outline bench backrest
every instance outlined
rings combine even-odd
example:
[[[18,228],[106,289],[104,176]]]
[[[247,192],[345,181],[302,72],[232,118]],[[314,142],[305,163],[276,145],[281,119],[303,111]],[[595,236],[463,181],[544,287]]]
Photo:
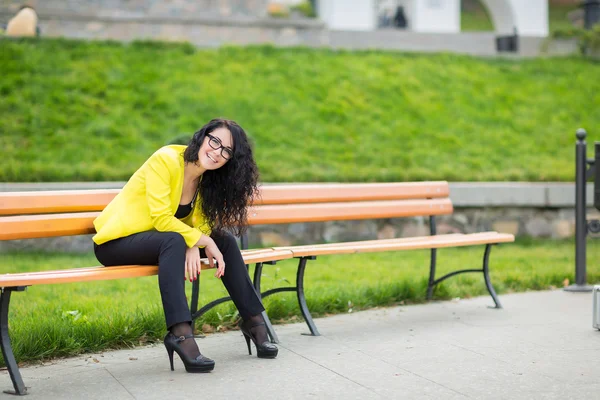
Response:
[[[448,182],[436,182],[385,183],[363,184],[302,184],[266,185],[261,187],[260,196],[250,209],[249,220],[250,225],[343,220],[373,219],[418,216],[432,216],[452,213],[453,209],[449,196]],[[93,221],[101,210],[117,195],[118,189],[108,190],[84,190],[17,192],[0,193],[0,240],[7,240],[88,234],[94,233]]]

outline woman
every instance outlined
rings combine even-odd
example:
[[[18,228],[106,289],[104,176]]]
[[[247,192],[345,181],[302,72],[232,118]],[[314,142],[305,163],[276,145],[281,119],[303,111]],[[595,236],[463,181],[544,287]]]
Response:
[[[213,119],[194,134],[188,146],[172,145],[159,149],[136,171],[121,191],[94,221],[97,234],[93,238],[96,257],[104,266],[125,265],[159,265],[158,279],[168,332],[164,340],[173,371],[173,351],[178,353],[188,372],[207,372],[214,368],[214,361],[202,355],[193,337],[190,312],[185,295],[185,280],[195,281],[201,272],[200,257],[207,257],[211,266],[216,262],[215,277],[221,278],[242,318],[240,326],[246,340],[250,354],[250,339],[256,345],[258,358],[276,358],[278,348],[268,340],[266,328],[261,314],[264,308],[251,282],[235,238],[226,231],[241,234],[247,225],[247,208],[257,192],[258,172],[247,137],[243,129],[233,121],[222,119]]]

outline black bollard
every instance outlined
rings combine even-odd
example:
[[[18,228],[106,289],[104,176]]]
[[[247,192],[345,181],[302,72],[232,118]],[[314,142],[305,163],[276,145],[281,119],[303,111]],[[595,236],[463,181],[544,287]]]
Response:
[[[581,6],[584,11],[584,29],[591,29],[595,24],[600,23],[600,0],[585,0]]]
[[[598,168],[600,168],[600,142],[595,142],[595,152],[594,175],[594,207],[600,211],[600,173],[598,173]]]
[[[565,287],[564,290],[575,292],[585,292],[592,291],[592,286],[586,284],[587,277],[586,274],[586,241],[587,231],[586,208],[586,196],[587,166],[588,162],[586,153],[587,149],[587,145],[585,139],[587,134],[584,129],[578,129],[576,133],[577,140],[576,147],[576,166],[575,189],[575,272],[575,284]]]

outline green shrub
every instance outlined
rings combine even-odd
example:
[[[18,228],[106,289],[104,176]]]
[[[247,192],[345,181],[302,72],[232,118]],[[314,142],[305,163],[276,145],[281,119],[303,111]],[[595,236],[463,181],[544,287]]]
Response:
[[[596,52],[600,50],[600,24],[596,24],[590,29],[586,29],[574,27],[565,29],[558,29],[552,32],[551,38],[558,39],[575,39],[577,40],[580,53],[584,55],[590,52]]]
[[[307,0],[290,7],[291,10],[296,11],[309,18],[313,18],[316,17],[316,13],[310,1]]]

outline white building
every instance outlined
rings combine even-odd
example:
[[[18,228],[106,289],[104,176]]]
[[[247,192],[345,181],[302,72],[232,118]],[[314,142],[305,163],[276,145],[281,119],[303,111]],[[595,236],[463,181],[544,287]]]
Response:
[[[393,18],[398,8],[402,7],[407,24],[406,29],[414,32],[433,33],[460,33],[460,17],[461,13],[460,0],[317,0],[317,15],[333,30],[355,30],[366,31],[375,30],[380,24],[382,18]],[[501,35],[511,34],[516,31],[519,36],[533,36],[544,37],[548,35],[548,0],[479,0],[486,7],[494,25],[495,31]],[[298,1],[290,0],[284,0],[289,4]]]

